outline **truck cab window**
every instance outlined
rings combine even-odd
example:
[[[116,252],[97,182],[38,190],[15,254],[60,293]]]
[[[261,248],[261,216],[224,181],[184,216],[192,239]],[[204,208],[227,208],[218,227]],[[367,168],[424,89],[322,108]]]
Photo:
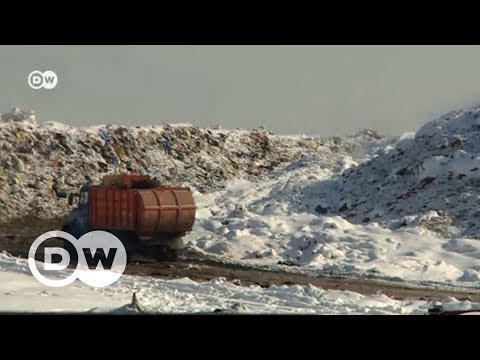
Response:
[[[84,206],[88,204],[88,192],[82,192],[80,196],[80,201],[79,199],[80,206]]]

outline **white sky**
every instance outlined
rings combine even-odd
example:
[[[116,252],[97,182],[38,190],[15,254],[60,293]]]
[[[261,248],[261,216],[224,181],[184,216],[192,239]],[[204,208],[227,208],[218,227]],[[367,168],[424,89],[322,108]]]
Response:
[[[40,121],[54,120],[72,125],[87,125],[109,123],[131,125],[170,122],[191,122],[202,127],[220,123],[226,128],[251,128],[262,125],[278,134],[297,134],[328,135],[350,133],[365,128],[376,128],[386,133],[395,134],[415,130],[425,122],[450,110],[480,103],[480,46],[264,46],[0,46],[0,111],[7,111],[15,105],[35,110]],[[36,69],[56,71],[60,81],[54,90],[32,90],[27,83],[27,74]]]

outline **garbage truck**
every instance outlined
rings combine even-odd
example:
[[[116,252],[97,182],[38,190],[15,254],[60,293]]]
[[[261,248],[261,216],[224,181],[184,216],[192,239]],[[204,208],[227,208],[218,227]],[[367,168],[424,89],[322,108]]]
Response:
[[[94,230],[103,230],[111,233],[121,240],[127,251],[127,259],[131,260],[131,255],[137,252],[146,253],[159,261],[168,260],[172,261],[176,260],[183,245],[183,236],[192,230],[195,219],[196,208],[191,190],[185,187],[162,186],[158,181],[147,175],[123,174],[104,176],[101,184],[95,185],[89,184],[83,185],[78,194],[78,205],[73,209],[61,230],[69,233],[78,239],[84,234]],[[71,255],[75,253],[73,246],[68,240],[63,240],[64,247]],[[69,197],[69,204],[73,206],[74,198]]]

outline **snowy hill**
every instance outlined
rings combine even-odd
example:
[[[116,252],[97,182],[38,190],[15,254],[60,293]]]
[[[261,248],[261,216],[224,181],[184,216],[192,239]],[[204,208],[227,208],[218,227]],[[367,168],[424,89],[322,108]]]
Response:
[[[361,274],[371,276],[392,278],[398,281],[410,280],[421,282],[435,281],[455,283],[460,282],[477,286],[480,279],[480,241],[466,238],[444,239],[422,227],[415,227],[392,230],[373,222],[354,224],[339,216],[324,213],[325,206],[311,189],[334,184],[333,175],[356,163],[350,158],[339,158],[337,162],[319,152],[306,159],[298,161],[285,168],[272,173],[269,177],[256,181],[240,180],[228,182],[225,190],[213,193],[195,194],[198,210],[194,229],[186,238],[192,249],[221,260],[246,262],[259,265],[287,264],[299,271],[339,274]]]
[[[322,183],[317,187],[318,197],[328,202],[328,213],[337,214],[354,223],[378,222],[392,229],[415,226],[420,226],[444,236],[466,236],[480,239],[480,226],[477,220],[480,214],[480,134],[480,106],[468,110],[454,111],[424,125],[414,136],[402,140],[391,150],[357,167],[353,167],[327,188]],[[472,251],[469,246],[465,245],[458,252]]]
[[[480,230],[477,220],[480,196],[479,163],[480,108],[453,112],[425,125],[415,134],[404,134],[397,143],[377,141],[367,152],[350,150],[348,156],[323,148],[274,172],[258,181],[244,181],[230,182],[225,191],[198,196],[200,209],[195,231],[189,237],[191,246],[198,251],[233,261],[245,261],[262,265],[287,264],[314,271],[349,274],[353,273],[417,281],[459,282],[477,286],[480,279]]]

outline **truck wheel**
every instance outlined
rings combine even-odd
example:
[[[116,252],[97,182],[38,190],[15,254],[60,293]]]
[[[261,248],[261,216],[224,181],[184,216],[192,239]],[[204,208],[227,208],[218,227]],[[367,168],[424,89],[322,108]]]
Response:
[[[153,258],[157,261],[166,261],[166,247],[162,245],[157,245],[149,247],[149,252]]]
[[[167,254],[168,260],[173,262],[178,261],[179,255],[179,249],[171,249],[171,248],[167,250]]]
[[[178,249],[173,249],[168,246],[162,245],[157,245],[155,246],[151,246],[149,250],[153,258],[157,261],[163,262],[164,261],[174,261],[178,260]]]
[[[141,245],[138,240],[135,233],[123,231],[117,231],[113,230],[109,232],[118,238],[122,243],[125,249],[126,253],[126,260],[128,265],[133,262],[131,258],[141,252]]]

